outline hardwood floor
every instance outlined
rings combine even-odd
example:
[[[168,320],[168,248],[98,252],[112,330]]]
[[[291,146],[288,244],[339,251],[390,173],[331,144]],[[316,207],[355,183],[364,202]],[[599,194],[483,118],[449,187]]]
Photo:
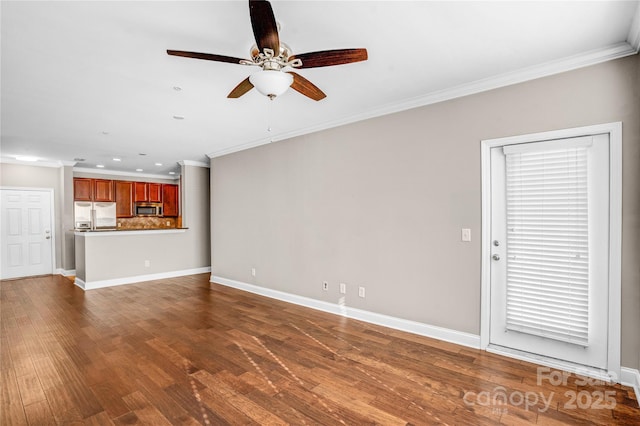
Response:
[[[426,424],[640,424],[640,410],[632,389],[618,385],[585,384],[585,379],[571,375],[562,383],[560,372],[546,371],[538,384],[536,365],[312,310],[209,283],[205,274],[82,292],[61,275],[1,282],[1,425],[89,424],[94,425],[148,424],[152,425],[291,424],[301,425]]]

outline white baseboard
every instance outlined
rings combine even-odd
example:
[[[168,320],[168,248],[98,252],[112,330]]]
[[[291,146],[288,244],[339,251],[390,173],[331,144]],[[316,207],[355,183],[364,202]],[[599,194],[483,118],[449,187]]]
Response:
[[[620,383],[623,385],[632,387],[634,390],[639,407],[640,407],[640,371],[636,369],[627,368],[622,366],[621,371]]]
[[[70,270],[66,270],[61,268],[57,268],[55,273],[59,275],[66,276],[64,277],[71,276],[75,276],[76,271],[74,270],[76,269]]]
[[[74,284],[84,290],[85,290],[86,285],[85,282],[77,277],[75,277],[74,282]]]
[[[107,280],[103,280],[86,282],[76,277],[75,280],[75,284],[84,290],[89,290],[135,283],[177,277],[212,272],[210,267],[199,268],[151,274],[120,278]]]
[[[342,316],[415,334],[474,348],[480,348],[480,337],[476,335],[390,316],[354,308],[343,305],[321,301],[250,284],[222,277],[212,275],[210,281],[216,283],[271,298]]]

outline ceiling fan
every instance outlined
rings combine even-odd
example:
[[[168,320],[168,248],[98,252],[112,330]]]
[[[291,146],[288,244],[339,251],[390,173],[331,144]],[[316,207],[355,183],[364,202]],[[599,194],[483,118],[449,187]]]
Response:
[[[298,54],[293,54],[290,48],[279,40],[277,24],[269,1],[261,0],[249,0],[249,7],[251,23],[256,43],[250,50],[250,60],[214,54],[174,50],[166,50],[169,55],[214,61],[256,66],[261,67],[261,71],[250,76],[241,82],[229,93],[228,98],[238,98],[255,87],[261,93],[273,100],[277,96],[283,93],[290,87],[302,94],[314,100],[318,101],[326,97],[325,93],[304,77],[288,69],[324,67],[368,60],[367,50],[363,48],[328,50]]]

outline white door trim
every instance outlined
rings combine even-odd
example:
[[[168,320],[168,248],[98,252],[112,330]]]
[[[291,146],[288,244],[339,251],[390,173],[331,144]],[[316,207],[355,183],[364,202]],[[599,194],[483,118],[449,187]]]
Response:
[[[610,198],[609,263],[608,350],[608,371],[615,382],[620,380],[621,367],[620,363],[621,341],[621,250],[622,200],[622,122],[612,122],[603,124],[486,140],[481,141],[481,188],[482,192],[481,253],[481,324],[480,343],[481,349],[487,349],[489,345],[490,325],[490,288],[491,236],[490,232],[491,214],[491,148],[507,145],[600,134],[609,134],[610,150]],[[540,363],[539,359],[530,358],[533,363]]]
[[[50,208],[51,230],[51,263],[52,267],[50,273],[50,274],[54,274],[54,271],[57,271],[56,258],[56,230],[57,224],[55,220],[55,194],[53,188],[22,187],[4,186],[0,186],[0,190],[34,191],[39,192],[49,192],[50,196]]]

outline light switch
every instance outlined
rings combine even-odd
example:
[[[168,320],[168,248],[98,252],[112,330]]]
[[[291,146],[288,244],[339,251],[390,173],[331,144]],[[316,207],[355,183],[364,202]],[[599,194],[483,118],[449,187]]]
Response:
[[[463,242],[470,242],[471,240],[471,230],[468,228],[463,228],[461,231],[461,238]]]

